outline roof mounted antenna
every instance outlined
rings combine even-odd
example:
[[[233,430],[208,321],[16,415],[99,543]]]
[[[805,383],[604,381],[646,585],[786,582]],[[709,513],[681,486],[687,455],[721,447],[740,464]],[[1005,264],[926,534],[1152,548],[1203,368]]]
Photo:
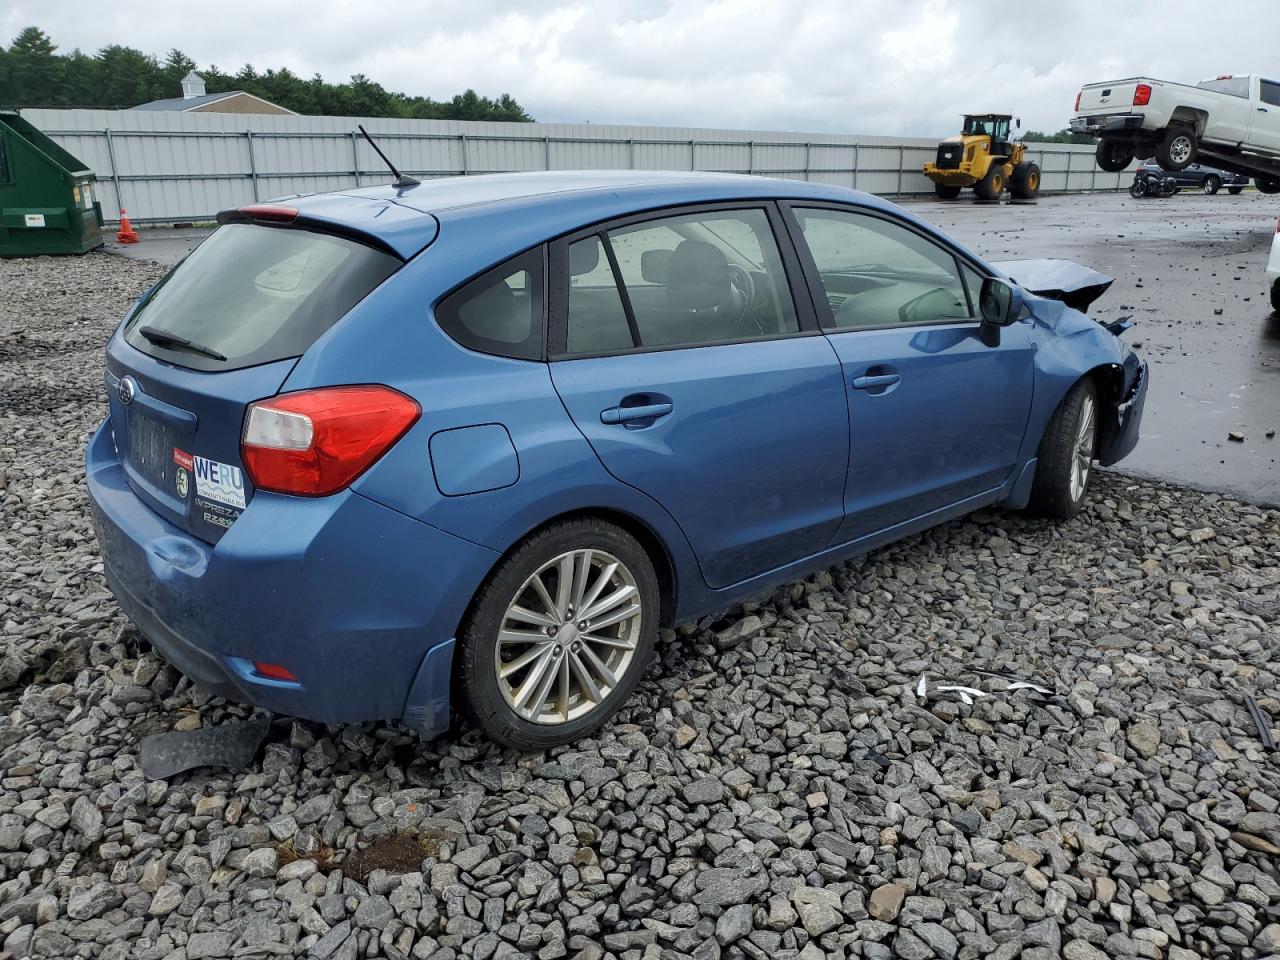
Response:
[[[362,125],[357,125],[359,131],[387,166],[396,178],[393,185],[399,188],[408,187],[421,184],[420,181],[399,171]]]

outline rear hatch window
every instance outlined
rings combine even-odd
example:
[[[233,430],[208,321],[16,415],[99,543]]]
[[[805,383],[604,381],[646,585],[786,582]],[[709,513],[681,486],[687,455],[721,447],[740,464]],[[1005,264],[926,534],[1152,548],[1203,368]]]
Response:
[[[402,262],[391,255],[346,238],[303,230],[234,222],[220,227],[155,287],[130,320],[124,332],[126,341],[137,350],[176,365],[203,371],[229,371],[300,356],[340,318],[398,268]]]

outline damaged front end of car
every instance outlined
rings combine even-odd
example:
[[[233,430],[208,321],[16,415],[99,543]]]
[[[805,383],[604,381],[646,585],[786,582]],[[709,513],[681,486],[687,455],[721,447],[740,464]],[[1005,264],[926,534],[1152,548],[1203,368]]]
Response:
[[[1094,458],[1105,467],[1124,459],[1137,445],[1150,374],[1147,365],[1120,336],[1133,326],[1129,317],[1105,323],[1085,313],[1109,288],[1115,279],[1093,269],[1066,259],[1029,259],[992,264],[1027,293],[1035,323],[1052,335],[1038,338],[1036,355],[1037,401],[1033,417],[1048,418],[1060,398],[1083,376],[1092,375],[1104,400]],[[1045,396],[1052,399],[1046,410]]]

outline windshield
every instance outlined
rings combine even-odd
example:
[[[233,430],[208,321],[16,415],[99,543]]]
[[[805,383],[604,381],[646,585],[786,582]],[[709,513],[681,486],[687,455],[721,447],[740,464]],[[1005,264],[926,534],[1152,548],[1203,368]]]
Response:
[[[1010,127],[1010,121],[1008,117],[995,117],[987,115],[985,116],[966,116],[963,131],[964,135],[973,136],[990,136],[993,140],[1002,141],[1007,140]]]
[[[231,224],[220,227],[157,285],[130,320],[124,338],[137,349],[177,365],[203,370],[226,371],[298,356],[401,265],[396,258],[351,240],[297,229],[282,229],[253,224]]]

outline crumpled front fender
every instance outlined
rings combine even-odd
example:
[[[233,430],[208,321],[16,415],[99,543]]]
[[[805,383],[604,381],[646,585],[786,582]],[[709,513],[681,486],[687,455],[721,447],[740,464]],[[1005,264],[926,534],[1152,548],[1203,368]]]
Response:
[[[1108,466],[1128,455],[1136,445],[1145,399],[1148,374],[1147,367],[1126,343],[1095,320],[1057,300],[1028,294],[1025,300],[1035,322],[1035,391],[1023,453],[1028,459],[1034,456],[1049,420],[1071,387],[1087,374],[1098,378],[1106,388],[1099,416],[1098,461]]]

